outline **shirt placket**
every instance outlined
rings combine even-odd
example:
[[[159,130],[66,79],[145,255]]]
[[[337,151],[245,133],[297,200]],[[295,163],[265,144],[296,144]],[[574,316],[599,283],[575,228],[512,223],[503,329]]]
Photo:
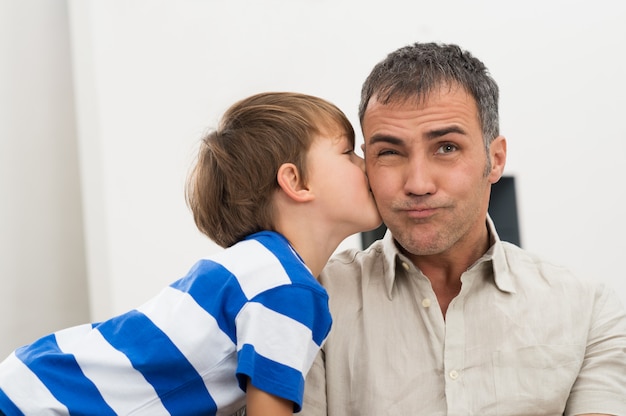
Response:
[[[465,275],[470,273],[466,272],[462,278],[463,284],[460,293],[450,303],[447,310],[445,323],[444,356],[444,368],[445,392],[448,411],[448,415],[468,416],[468,407],[469,401],[467,395],[464,373],[465,367],[465,342],[466,338],[465,333],[466,329],[464,313],[466,296],[470,288],[472,279]]]

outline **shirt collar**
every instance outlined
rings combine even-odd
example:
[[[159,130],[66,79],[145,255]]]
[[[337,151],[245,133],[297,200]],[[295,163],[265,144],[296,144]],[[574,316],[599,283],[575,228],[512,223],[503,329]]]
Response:
[[[475,264],[485,261],[491,261],[493,269],[495,284],[501,291],[515,293],[515,286],[510,273],[506,254],[504,248],[504,244],[500,239],[493,222],[488,214],[485,222],[489,231],[491,246],[489,250]],[[384,276],[387,293],[390,299],[392,298],[393,289],[397,272],[406,268],[405,264],[411,264],[410,260],[400,252],[390,231],[391,230],[387,230],[382,240],[382,245],[385,265],[384,270],[388,271]]]
[[[511,275],[503,242],[500,239],[493,222],[489,215],[487,215],[487,224],[490,235],[491,246],[485,255],[486,256],[485,260],[491,260],[493,269],[495,285],[501,290],[505,292],[516,293],[515,286],[513,281]]]

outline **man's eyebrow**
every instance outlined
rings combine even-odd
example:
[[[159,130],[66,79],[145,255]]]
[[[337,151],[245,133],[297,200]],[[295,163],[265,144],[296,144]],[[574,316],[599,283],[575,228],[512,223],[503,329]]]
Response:
[[[401,145],[405,142],[404,141],[396,137],[388,135],[382,134],[376,134],[369,138],[369,139],[366,144],[373,144],[383,142],[381,143],[386,143],[394,145]]]
[[[450,125],[452,126],[448,126],[441,128],[432,130],[426,133],[426,137],[429,139],[436,139],[444,136],[448,134],[456,133],[461,134],[466,134],[465,130],[459,126],[455,125]]]

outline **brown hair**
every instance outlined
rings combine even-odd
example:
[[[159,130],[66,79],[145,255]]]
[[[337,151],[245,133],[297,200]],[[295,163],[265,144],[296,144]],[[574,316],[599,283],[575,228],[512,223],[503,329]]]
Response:
[[[274,193],[278,188],[277,175],[279,167],[285,163],[294,163],[306,183],[306,155],[315,137],[322,135],[345,135],[354,147],[354,129],[344,113],[334,105],[320,98],[303,94],[284,92],[269,92],[251,96],[232,105],[224,114],[216,130],[211,131],[202,139],[196,163],[187,179],[186,198],[198,229],[222,247],[229,247],[248,235],[261,230],[272,230],[274,226],[272,201]]]

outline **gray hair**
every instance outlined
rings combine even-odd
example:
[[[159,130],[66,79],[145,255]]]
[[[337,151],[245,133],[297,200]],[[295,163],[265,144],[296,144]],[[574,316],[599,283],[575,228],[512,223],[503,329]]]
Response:
[[[453,87],[458,85],[465,89],[474,99],[477,105],[485,149],[488,153],[491,142],[499,135],[499,121],[498,108],[499,88],[484,64],[470,53],[453,44],[416,43],[401,48],[391,53],[374,67],[362,86],[361,99],[359,107],[359,118],[362,125],[365,111],[369,102],[374,95],[381,104],[396,102],[404,103],[413,100],[418,104],[426,99],[432,91],[443,86]]]

